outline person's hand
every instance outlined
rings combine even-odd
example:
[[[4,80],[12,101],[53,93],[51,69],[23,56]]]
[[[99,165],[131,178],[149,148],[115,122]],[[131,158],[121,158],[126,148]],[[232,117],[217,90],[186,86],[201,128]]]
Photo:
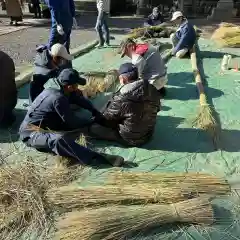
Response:
[[[64,31],[62,26],[63,25],[59,24],[57,26],[57,31],[60,35],[64,35]]]
[[[76,18],[74,16],[73,21],[73,27],[74,29],[78,29],[78,24]]]

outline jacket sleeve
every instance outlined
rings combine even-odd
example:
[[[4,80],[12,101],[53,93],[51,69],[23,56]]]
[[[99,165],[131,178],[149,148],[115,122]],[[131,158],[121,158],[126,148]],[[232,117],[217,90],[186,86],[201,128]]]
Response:
[[[82,108],[83,108],[91,112],[93,115],[99,111],[93,106],[92,102],[87,99],[83,96],[82,96],[76,92],[72,94],[71,93],[70,99],[69,97],[71,104],[75,104]]]
[[[174,49],[173,52],[174,56],[179,50],[183,49],[185,43],[187,38],[189,37],[188,35],[189,31],[188,26],[187,26],[183,28],[181,33],[181,37],[178,43]]]
[[[65,129],[63,130],[72,130],[77,129],[83,126],[81,119],[80,119],[75,116],[70,108],[70,105],[68,101],[65,97],[64,97],[57,99],[54,103],[54,107],[57,113],[62,120],[65,126]]]
[[[58,1],[60,0],[46,0],[46,4],[47,3],[49,8],[53,11],[55,18],[55,19],[58,25],[60,22],[60,13],[59,9],[61,4],[60,5]]]
[[[73,18],[75,17],[75,5],[74,0],[69,0],[70,2],[71,13]]]

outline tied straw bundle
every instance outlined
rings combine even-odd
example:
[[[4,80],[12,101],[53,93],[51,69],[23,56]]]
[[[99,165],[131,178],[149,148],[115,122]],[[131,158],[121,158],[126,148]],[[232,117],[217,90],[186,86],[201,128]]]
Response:
[[[230,186],[226,180],[221,178],[216,177],[211,175],[200,173],[144,173],[122,172],[116,172],[118,173],[113,173],[109,175],[108,184],[112,185],[116,185],[120,187],[125,184],[132,185],[139,185],[143,184],[148,185],[152,187],[159,188],[169,188],[174,189],[171,191],[175,191],[181,190],[187,192],[187,191],[193,194],[206,194],[223,195],[227,194],[231,192]]]
[[[137,204],[158,203],[173,203],[181,201],[195,197],[198,194],[193,194],[187,190],[187,191],[180,189],[163,188],[149,185],[133,186],[128,185],[124,186],[103,186],[105,187],[98,186],[83,188],[72,186],[73,187],[66,186],[58,188],[53,188],[48,190],[46,194],[46,200],[50,205],[58,210],[64,210],[78,209],[88,207],[93,207],[107,205],[133,205]]]
[[[85,210],[78,212],[73,212],[60,219],[57,224],[57,228],[58,230],[54,239],[75,240],[123,240],[128,237],[132,237],[135,235],[140,235],[146,232],[146,230],[162,226],[163,224],[179,222],[183,223],[204,224],[213,224],[213,212],[212,207],[207,198],[196,198],[190,200],[168,205],[159,205],[159,204],[140,206],[141,205],[133,206],[114,206],[90,210]]]
[[[219,127],[218,121],[216,117],[216,113],[213,108],[213,107],[209,105],[207,101],[207,97],[205,93],[201,76],[200,71],[199,71],[197,62],[198,62],[196,51],[196,46],[194,45],[191,52],[191,63],[196,85],[199,93],[199,99],[200,107],[199,112],[197,116],[193,121],[192,123],[193,127],[204,130],[208,132],[212,138],[214,146],[217,148],[217,142],[218,142],[220,126]]]
[[[88,98],[95,97],[98,93],[102,93],[108,90],[112,85],[118,81],[118,79],[119,75],[117,70],[112,70],[108,72],[93,72],[85,73],[84,75],[87,79],[87,84],[84,86],[79,86],[79,88],[82,92],[85,97],[90,97]]]

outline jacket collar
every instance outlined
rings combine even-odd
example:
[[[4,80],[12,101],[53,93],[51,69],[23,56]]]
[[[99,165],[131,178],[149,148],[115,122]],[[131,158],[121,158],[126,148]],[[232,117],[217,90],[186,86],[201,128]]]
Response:
[[[143,80],[137,80],[137,81],[123,85],[119,90],[120,93],[123,94],[127,94],[134,91],[136,89],[143,84]]]

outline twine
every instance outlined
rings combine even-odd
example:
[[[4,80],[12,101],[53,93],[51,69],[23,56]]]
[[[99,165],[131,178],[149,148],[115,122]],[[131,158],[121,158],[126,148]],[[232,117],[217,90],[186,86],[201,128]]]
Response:
[[[173,216],[176,216],[176,221],[181,220],[181,217],[177,209],[176,204],[170,204],[171,207],[173,211]]]

